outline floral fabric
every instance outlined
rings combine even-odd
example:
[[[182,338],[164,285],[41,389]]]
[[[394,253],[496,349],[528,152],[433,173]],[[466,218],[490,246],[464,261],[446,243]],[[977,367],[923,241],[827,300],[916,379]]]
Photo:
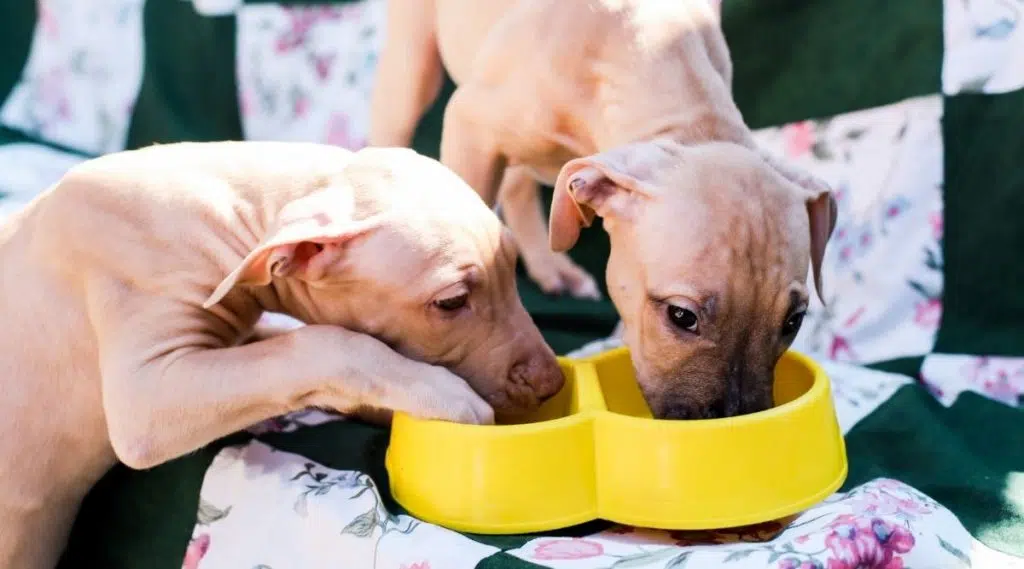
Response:
[[[253,442],[245,446],[224,449],[209,467],[203,484],[196,528],[185,552],[183,569],[249,568],[272,569],[310,569],[342,567],[384,569],[473,569],[480,560],[496,552],[497,548],[481,544],[459,534],[401,515],[397,516],[385,510],[373,481],[363,473],[329,469],[294,454],[276,451],[263,443]]]
[[[947,94],[968,93],[996,94],[1016,90],[1024,86],[1024,0],[944,0],[945,55],[942,76],[942,91]]]
[[[76,0],[37,0],[38,19],[29,56],[20,81],[0,108],[0,119],[4,124],[43,139],[93,155],[122,149],[142,77],[143,63],[143,43],[142,0],[98,0],[87,2]]]
[[[838,494],[793,519],[722,531],[668,532],[619,527],[584,538],[538,538],[509,553],[531,563],[554,569],[623,569],[627,567],[669,569],[715,567],[743,569],[763,568],[784,569],[900,569],[918,567],[933,569],[968,567],[1009,567],[1019,561],[991,550],[974,541],[953,515],[929,497],[897,481],[883,478],[871,481],[842,494]]]
[[[358,3],[286,6],[271,4],[246,5],[238,11],[238,80],[243,129],[247,139],[297,140],[323,142],[353,149],[363,147],[369,131],[369,104],[377,55],[382,37],[386,5],[384,0],[365,0]]]
[[[294,454],[277,451],[261,442],[251,442],[244,446],[224,449],[209,467],[201,493],[197,523],[184,555],[183,569],[233,569],[238,567],[272,569],[333,567],[342,559],[344,566],[379,569],[470,569],[499,549],[404,515],[394,515],[384,508],[373,481],[363,473],[329,469]],[[505,553],[541,566],[557,569],[722,567],[796,569],[846,569],[961,568],[984,559],[1010,563],[1011,559],[976,543],[952,513],[927,496],[896,480],[878,479],[832,497],[795,518],[725,531],[664,532],[619,526],[584,538],[541,537]]]
[[[993,357],[945,354],[929,354],[925,359],[921,372],[922,380],[931,392],[945,405],[952,405],[960,394],[968,391],[980,394],[991,399],[1011,406],[1024,407],[1024,358],[1006,357]]]

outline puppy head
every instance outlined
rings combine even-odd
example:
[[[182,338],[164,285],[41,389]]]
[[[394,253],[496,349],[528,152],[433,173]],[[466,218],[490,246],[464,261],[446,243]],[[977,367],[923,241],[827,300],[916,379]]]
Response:
[[[708,418],[739,415],[764,410],[772,405],[774,365],[798,333],[810,294],[805,285],[809,268],[813,269],[817,292],[821,298],[820,261],[835,222],[836,206],[826,185],[740,145],[720,143],[686,146],[664,140],[633,144],[569,162],[559,174],[552,206],[550,234],[552,248],[565,251],[575,243],[580,230],[601,215],[612,246],[606,274],[609,293],[624,323],[624,342],[630,347],[638,380],[654,415],[661,418]]]
[[[355,154],[342,177],[318,192],[292,202],[283,209],[263,242],[224,280],[205,305],[212,306],[235,287],[270,287],[288,311],[308,323],[337,325],[374,336],[409,358],[447,367],[465,380],[501,414],[513,415],[533,408],[562,388],[564,378],[553,353],[521,303],[515,284],[516,251],[510,235],[494,214],[460,178],[439,163],[408,149],[365,149]]]

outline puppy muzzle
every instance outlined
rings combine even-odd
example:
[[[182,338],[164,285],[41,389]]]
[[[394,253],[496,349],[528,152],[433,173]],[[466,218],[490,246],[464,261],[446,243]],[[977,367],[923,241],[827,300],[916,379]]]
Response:
[[[501,389],[486,397],[497,413],[513,415],[531,411],[561,390],[565,382],[564,375],[553,354],[541,354],[524,358],[510,367],[506,380]]]

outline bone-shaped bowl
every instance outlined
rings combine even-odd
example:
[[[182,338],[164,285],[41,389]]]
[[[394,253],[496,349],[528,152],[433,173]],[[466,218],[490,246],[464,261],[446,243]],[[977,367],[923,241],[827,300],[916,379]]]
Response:
[[[847,475],[846,450],[836,418],[827,375],[808,357],[789,350],[780,360],[775,371],[774,408],[740,417],[693,421],[653,420],[635,379],[628,349],[622,348],[582,360],[559,359],[566,376],[566,386],[532,415],[513,425],[477,426],[415,419],[403,413],[395,413],[386,461],[393,496],[412,516],[462,532],[486,534],[528,533],[562,528],[597,519],[644,527],[666,529],[720,529],[774,520],[799,512],[819,502],[840,487]]]

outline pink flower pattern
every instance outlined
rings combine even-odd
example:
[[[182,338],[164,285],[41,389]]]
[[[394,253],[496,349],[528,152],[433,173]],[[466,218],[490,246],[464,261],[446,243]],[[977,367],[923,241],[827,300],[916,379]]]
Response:
[[[929,224],[932,230],[932,237],[938,242],[943,238],[944,226],[944,219],[941,212],[932,212],[929,217]]]
[[[602,544],[591,540],[583,539],[568,539],[552,539],[543,541],[536,546],[533,552],[533,557],[538,560],[572,560],[585,559],[602,555],[604,551]]]
[[[854,510],[866,515],[874,516],[893,517],[909,521],[918,519],[922,516],[932,513],[935,509],[934,505],[928,501],[902,496],[881,488],[867,490],[852,498],[849,503]]]
[[[800,158],[809,152],[813,146],[814,142],[814,123],[811,121],[803,121],[784,126],[782,130],[785,141],[785,147],[786,155],[790,158]]]
[[[918,302],[915,306],[915,311],[914,322],[920,326],[932,328],[937,328],[940,324],[942,312],[942,303],[940,299],[933,298],[929,298]]]
[[[303,46],[308,41],[308,37],[315,25],[325,21],[339,20],[342,16],[341,11],[328,7],[300,7],[289,7],[287,11],[290,23],[289,27],[278,37],[275,47],[277,53],[284,53]]]
[[[60,27],[54,13],[50,2],[46,0],[37,0],[36,4],[38,13],[38,19],[41,32],[50,40],[58,39],[60,33]]]
[[[968,383],[978,388],[992,399],[1016,406],[1024,405],[1024,358],[1010,358],[976,357],[963,367],[962,374]]]
[[[40,103],[46,107],[54,110],[54,118],[60,121],[66,121],[71,119],[71,105],[68,92],[66,88],[67,76],[67,70],[55,67],[40,77],[38,96]]]
[[[905,527],[877,518],[851,517],[837,519],[830,534],[825,539],[825,543],[830,551],[830,556],[827,562],[827,569],[903,569],[904,563],[900,555],[908,553],[915,546],[915,538]]]
[[[353,137],[349,123],[349,119],[347,115],[339,112],[331,114],[327,127],[327,132],[325,138],[326,143],[343,147],[353,151],[365,146],[367,141]]]
[[[365,2],[315,6],[262,5],[241,20],[251,35],[246,46],[240,46],[239,65],[239,105],[246,137],[260,139],[302,139],[333,144],[354,150],[363,147],[368,128],[368,103],[377,54],[381,10]]]
[[[209,534],[204,533],[197,536],[191,540],[187,548],[181,569],[198,569],[200,562],[207,552],[209,548],[211,540]]]
[[[524,559],[544,566],[561,567],[561,562],[589,559],[582,567],[650,566],[655,567],[698,566],[787,569],[905,569],[910,567],[943,566],[944,560],[963,560],[965,556],[955,536],[930,534],[931,517],[942,509],[933,499],[896,480],[880,478],[828,500],[824,504],[793,518],[738,528],[712,531],[673,531],[663,532],[617,525],[597,535],[586,538],[541,538],[531,542],[521,550]],[[915,536],[931,536],[927,546],[917,547],[922,538]]]

